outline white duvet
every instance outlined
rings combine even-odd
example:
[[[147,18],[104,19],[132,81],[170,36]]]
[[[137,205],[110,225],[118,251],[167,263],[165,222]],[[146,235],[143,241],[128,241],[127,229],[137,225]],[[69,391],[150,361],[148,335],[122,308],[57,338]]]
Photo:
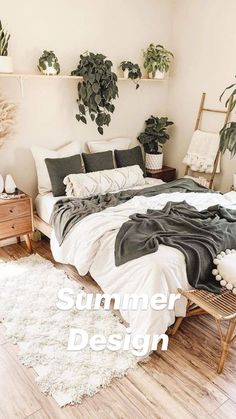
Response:
[[[137,212],[145,213],[147,209],[162,209],[168,201],[180,202],[184,200],[191,205],[195,206],[199,211],[207,208],[212,205],[219,204],[225,207],[236,209],[236,192],[235,199],[230,201],[227,196],[207,193],[177,193],[163,194],[153,197],[135,197],[129,201],[116,207],[109,208],[99,213],[90,215],[78,223],[66,238],[60,248],[53,232],[51,240],[51,247],[53,255],[56,261],[75,265],[80,275],[84,275],[89,271],[94,279],[100,286],[104,292],[110,294],[117,293],[121,295],[127,294],[147,294],[150,299],[153,294],[160,293],[167,295],[171,293],[177,293],[177,288],[187,289],[191,288],[187,281],[185,260],[183,254],[176,249],[161,245],[156,253],[144,256],[116,268],[114,260],[114,246],[117,233],[122,224],[127,221],[130,215]],[[121,311],[124,320],[128,322],[132,329],[132,333],[148,334],[152,335],[165,333],[167,329],[174,321],[176,316],[184,316],[186,307],[185,300],[181,299],[176,304],[174,310],[170,311],[166,309],[159,311],[149,308],[148,311],[136,310]]]

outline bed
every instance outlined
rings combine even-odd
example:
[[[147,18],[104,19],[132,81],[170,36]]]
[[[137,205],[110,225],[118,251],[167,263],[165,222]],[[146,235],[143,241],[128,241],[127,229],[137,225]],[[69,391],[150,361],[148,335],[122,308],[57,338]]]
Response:
[[[58,262],[74,265],[82,276],[89,272],[93,278],[105,293],[112,294],[118,293],[121,297],[125,294],[147,294],[150,300],[153,294],[161,293],[167,295],[177,292],[178,287],[186,291],[191,288],[187,279],[185,257],[180,251],[172,247],[160,245],[157,252],[130,261],[120,266],[115,266],[114,259],[114,247],[117,234],[120,228],[129,218],[134,213],[144,213],[149,209],[162,209],[170,199],[170,194],[164,193],[160,195],[150,197],[136,196],[127,202],[114,207],[108,208],[98,213],[92,214],[80,221],[71,231],[60,246],[58,242],[54,230],[50,229],[51,243],[51,248],[54,258]],[[150,307],[144,313],[142,309],[134,310],[121,310],[121,315],[130,326],[133,334],[148,334],[152,335],[165,333],[169,326],[174,323],[176,317],[185,315],[186,307],[185,298],[177,301],[173,310],[164,309],[160,311],[154,310]],[[171,196],[171,202],[177,202],[186,201],[187,203],[196,207],[198,211],[205,209],[213,205],[220,205],[226,208],[236,209],[236,199],[230,201],[226,195],[207,193],[187,193],[173,192]],[[48,226],[49,219],[55,202],[61,198],[53,198],[51,194],[43,196],[38,196],[36,200],[36,206],[39,220]],[[146,179],[146,187],[161,182],[155,179]]]

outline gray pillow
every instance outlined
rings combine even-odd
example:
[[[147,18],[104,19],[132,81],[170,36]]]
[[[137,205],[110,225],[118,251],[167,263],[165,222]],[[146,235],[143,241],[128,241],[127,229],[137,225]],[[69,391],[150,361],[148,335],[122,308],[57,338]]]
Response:
[[[76,174],[83,173],[82,161],[81,156],[78,154],[73,156],[62,158],[54,158],[56,159],[46,158],[45,163],[47,167],[49,175],[51,181],[52,189],[53,196],[61,196],[65,195],[65,186],[63,182],[65,177],[71,174]]]
[[[144,174],[145,177],[146,175],[146,171],[144,162],[141,148],[140,146],[136,146],[136,147],[126,150],[116,150],[114,151],[117,167],[123,167],[135,165],[139,165],[142,170]]]
[[[86,153],[82,153],[85,169],[87,173],[91,172],[114,169],[114,165],[112,151],[106,151],[104,152],[100,152],[88,154]]]

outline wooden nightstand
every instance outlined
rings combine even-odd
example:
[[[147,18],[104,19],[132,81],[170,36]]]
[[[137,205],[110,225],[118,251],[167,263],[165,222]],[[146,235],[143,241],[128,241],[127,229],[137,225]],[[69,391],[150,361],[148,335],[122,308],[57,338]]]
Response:
[[[33,230],[33,222],[32,201],[31,197],[27,195],[23,196],[25,197],[6,200],[0,198],[0,240],[7,239],[12,237],[16,237],[19,241],[20,236],[24,236],[26,243],[28,251],[32,254],[32,247],[29,235]]]
[[[164,182],[168,182],[172,181],[176,179],[176,170],[177,169],[166,166],[163,166],[162,169],[154,171],[148,171],[147,169],[147,176],[150,177],[163,180]]]

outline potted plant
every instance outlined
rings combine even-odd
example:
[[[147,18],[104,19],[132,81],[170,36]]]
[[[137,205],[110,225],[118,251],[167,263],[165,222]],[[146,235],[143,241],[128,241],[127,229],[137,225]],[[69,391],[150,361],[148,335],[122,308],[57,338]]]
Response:
[[[120,67],[123,71],[124,78],[127,79],[129,78],[130,79],[136,84],[136,89],[140,88],[139,87],[139,80],[141,79],[142,75],[140,68],[138,64],[133,64],[132,62],[128,61],[122,61],[120,65]]]
[[[147,170],[158,170],[162,168],[163,164],[163,158],[162,147],[170,137],[166,130],[168,126],[173,125],[173,122],[169,121],[167,117],[156,117],[152,116],[145,121],[146,126],[144,131],[138,137],[139,142],[143,145],[146,156],[146,166]]]
[[[11,73],[13,72],[13,68],[12,57],[8,56],[8,45],[10,37],[10,34],[4,29],[0,19],[0,73]]]
[[[149,78],[162,79],[163,79],[170,66],[171,60],[173,56],[172,52],[169,51],[165,49],[162,45],[158,45],[150,44],[148,48],[143,52],[144,60],[144,68],[147,70]]]
[[[236,154],[236,122],[231,121],[224,125],[223,127],[220,131],[220,150],[223,154],[228,150],[231,154],[231,158],[233,158]],[[220,97],[220,101],[221,101],[227,90],[232,90],[227,99],[225,103],[225,107],[227,108],[231,102],[230,108],[230,112],[232,112],[236,105],[236,83],[233,83],[224,90]],[[234,179],[234,188],[236,191],[236,173],[235,172],[233,177]]]
[[[82,76],[84,81],[78,83],[78,93],[79,97],[77,101],[79,108],[79,114],[75,115],[77,120],[87,124],[86,114],[89,113],[91,120],[96,122],[98,131],[102,136],[103,132],[103,126],[109,126],[111,119],[111,114],[114,112],[115,108],[113,101],[118,95],[117,75],[112,70],[112,62],[106,58],[103,54],[95,54],[87,51],[85,54],[80,55],[80,61],[76,70],[72,71],[71,75]]]
[[[43,53],[39,59],[39,61],[38,68],[40,72],[46,75],[56,75],[60,73],[60,65],[56,56],[54,52],[51,49],[50,51],[44,50]]]

